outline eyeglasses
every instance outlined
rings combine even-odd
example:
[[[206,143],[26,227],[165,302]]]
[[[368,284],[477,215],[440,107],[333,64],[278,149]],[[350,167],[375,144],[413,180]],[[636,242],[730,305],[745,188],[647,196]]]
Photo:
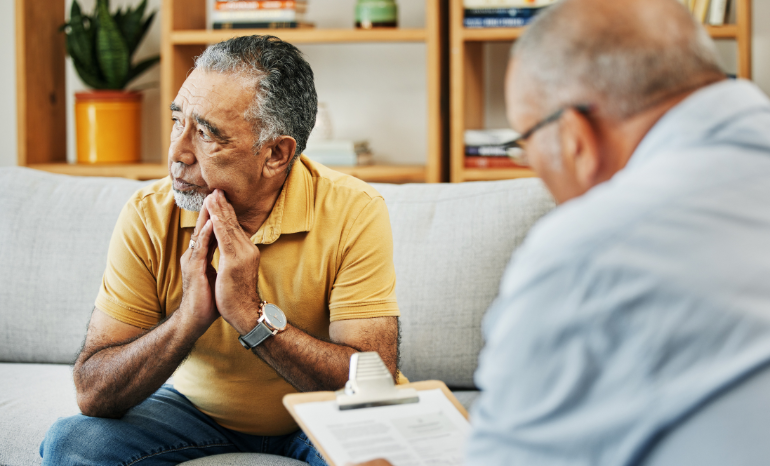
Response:
[[[532,137],[535,132],[552,123],[558,121],[566,110],[572,108],[583,114],[589,113],[591,109],[591,105],[572,105],[563,107],[539,122],[515,139],[505,144],[507,154],[515,163],[527,166],[529,165],[526,156],[526,148],[528,144],[528,139]]]

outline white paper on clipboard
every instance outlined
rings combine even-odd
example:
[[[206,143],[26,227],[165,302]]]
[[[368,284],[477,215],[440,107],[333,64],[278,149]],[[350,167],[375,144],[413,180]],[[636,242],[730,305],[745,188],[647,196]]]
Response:
[[[294,409],[315,438],[323,447],[333,463],[339,465],[368,461],[377,458],[385,458],[395,466],[461,465],[464,461],[464,449],[471,425],[439,389],[419,391],[419,403],[417,403],[348,410],[339,410],[335,401],[310,402],[296,405]]]

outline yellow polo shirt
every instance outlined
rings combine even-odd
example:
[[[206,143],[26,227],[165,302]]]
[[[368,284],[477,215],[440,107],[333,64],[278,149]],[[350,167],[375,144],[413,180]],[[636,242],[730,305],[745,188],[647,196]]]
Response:
[[[276,304],[285,312],[290,323],[317,338],[328,341],[330,321],[400,315],[396,301],[391,226],[383,198],[372,188],[360,180],[331,170],[302,156],[295,164],[269,217],[252,238],[261,251],[258,289],[263,299]],[[179,307],[182,296],[180,258],[187,248],[198,214],[176,207],[169,177],[136,192],[121,213],[111,240],[106,268],[95,306],[118,320],[143,329],[150,328]],[[224,427],[254,435],[280,435],[295,431],[298,427],[282,405],[282,396],[296,391],[269,366],[238,342],[239,333],[220,317],[197,342],[189,357],[174,374],[174,386],[199,409]],[[218,250],[214,257],[214,265],[218,264]]]

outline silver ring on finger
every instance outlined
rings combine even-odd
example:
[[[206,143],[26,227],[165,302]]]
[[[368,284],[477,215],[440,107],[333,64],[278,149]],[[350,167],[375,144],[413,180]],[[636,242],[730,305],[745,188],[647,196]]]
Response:
[[[195,249],[195,248],[197,244],[195,240],[191,239],[189,243],[189,249]]]

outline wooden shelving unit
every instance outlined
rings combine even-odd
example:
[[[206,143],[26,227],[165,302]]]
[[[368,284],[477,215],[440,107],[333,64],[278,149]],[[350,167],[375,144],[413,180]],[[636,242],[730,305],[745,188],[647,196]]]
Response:
[[[485,129],[484,112],[484,71],[483,46],[485,42],[514,41],[520,37],[525,28],[507,28],[467,29],[463,27],[464,8],[462,0],[450,0],[449,18],[450,78],[450,121],[449,126],[450,178],[452,182],[495,180],[536,176],[533,171],[526,169],[470,169],[464,167],[464,133],[466,129]],[[735,40],[738,48],[738,76],[751,80],[751,0],[737,0],[737,23],[723,26],[706,26],[711,38]]]
[[[192,66],[194,57],[200,54],[207,45],[238,36],[258,34],[270,34],[294,44],[426,43],[428,129],[427,140],[427,153],[424,160],[415,160],[415,165],[380,165],[349,167],[332,167],[338,170],[361,178],[368,181],[385,182],[440,182],[442,175],[443,141],[441,101],[441,32],[441,14],[442,2],[438,0],[425,0],[426,24],[422,29],[361,30],[349,29],[281,29],[259,30],[206,30],[205,0],[164,0],[162,13],[161,68],[161,115],[168,114],[168,104],[173,100]],[[171,124],[169,119],[163,118],[162,135],[170,134]],[[167,154],[168,142],[166,138],[163,146]]]
[[[272,29],[269,33],[287,42],[295,44],[363,43],[404,42],[425,42],[428,37],[426,29],[402,29],[388,30],[384,29],[372,30],[340,29]],[[212,30],[208,31],[192,30],[179,30],[170,32],[170,40],[173,45],[196,45],[220,42],[233,37],[236,33],[232,30]],[[237,30],[237,34],[244,35],[266,34],[264,29]]]
[[[385,182],[437,182],[442,180],[444,152],[448,151],[450,181],[492,180],[535,175],[527,169],[465,169],[463,139],[465,129],[484,129],[484,78],[483,43],[494,41],[515,41],[523,33],[523,28],[465,29],[462,25],[463,13],[462,0],[425,0],[426,21],[425,28],[364,31],[351,29],[252,30],[209,31],[205,29],[205,0],[164,0],[162,6],[161,115],[167,115],[169,102],[173,99],[192,65],[192,61],[207,45],[238,35],[269,33],[296,44],[426,43],[428,129],[426,137],[428,150],[424,160],[415,160],[416,165],[345,167],[334,168],[370,181]],[[18,165],[72,175],[119,176],[140,179],[158,178],[166,175],[165,155],[161,163],[152,163],[90,166],[66,164],[66,127],[64,73],[64,36],[56,29],[64,22],[65,0],[15,0],[16,25],[18,155]],[[706,28],[714,39],[736,41],[738,52],[738,76],[751,79],[751,0],[738,0],[737,24]],[[165,116],[162,120],[163,147],[167,150],[170,121]],[[442,36],[449,41],[449,64],[442,59]],[[448,124],[442,124],[444,115],[448,115]],[[448,13],[449,22],[442,20]]]

